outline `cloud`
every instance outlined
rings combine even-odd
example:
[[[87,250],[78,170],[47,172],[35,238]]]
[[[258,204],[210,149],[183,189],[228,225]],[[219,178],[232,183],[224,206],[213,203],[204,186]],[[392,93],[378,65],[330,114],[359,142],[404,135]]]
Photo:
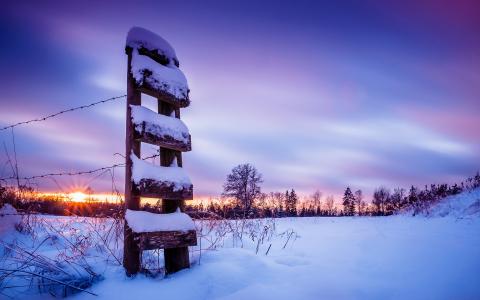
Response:
[[[182,110],[182,117],[192,133],[193,152],[184,154],[185,166],[192,178],[198,196],[220,194],[222,183],[230,169],[239,163],[252,162],[264,174],[266,191],[295,188],[305,194],[319,188],[339,195],[347,184],[368,190],[382,184],[390,186],[428,183],[437,180],[459,180],[477,170],[480,150],[478,93],[479,35],[475,35],[473,12],[442,9],[440,16],[430,13],[428,4],[422,3],[418,10],[399,8],[390,4],[354,3],[330,4],[299,1],[294,9],[247,1],[233,4],[218,3],[214,6],[176,3],[144,5],[99,3],[94,11],[86,3],[69,3],[7,6],[4,13],[2,37],[9,42],[2,52],[6,68],[0,69],[1,87],[6,93],[1,100],[0,120],[7,124],[125,93],[126,59],[123,48],[126,32],[130,26],[141,25],[157,31],[175,46],[191,89],[192,106]],[[124,151],[125,102],[120,101],[15,131],[26,175],[52,170],[95,168],[122,161],[112,153]],[[97,191],[112,189],[108,176],[92,183]],[[39,188],[52,189],[57,186],[43,182]],[[120,190],[123,178],[120,169],[117,175]],[[73,184],[71,179],[65,179],[65,186]],[[153,99],[143,101],[151,106]]]

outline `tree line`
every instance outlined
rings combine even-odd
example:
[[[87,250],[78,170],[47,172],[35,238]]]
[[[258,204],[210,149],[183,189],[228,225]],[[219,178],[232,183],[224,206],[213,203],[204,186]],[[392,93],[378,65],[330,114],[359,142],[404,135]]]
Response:
[[[423,190],[412,185],[408,191],[403,188],[394,188],[393,191],[383,186],[376,188],[370,202],[365,201],[361,188],[353,192],[349,186],[345,190],[339,206],[331,195],[322,200],[322,192],[317,191],[300,202],[294,189],[288,190],[284,193],[279,192],[261,193],[262,176],[255,167],[249,164],[242,164],[235,167],[227,177],[223,187],[222,197],[231,200],[220,203],[209,203],[206,207],[202,204],[196,206],[195,210],[209,212],[224,216],[228,218],[241,216],[252,217],[337,216],[387,216],[402,211],[411,210],[414,215],[420,213],[428,213],[430,207],[445,197],[458,194],[464,191],[470,191],[480,186],[480,173],[458,184],[436,184],[426,185]]]
[[[407,190],[400,188],[389,189],[383,186],[375,189],[371,201],[366,201],[362,190],[358,189],[354,191],[349,186],[345,189],[341,201],[337,202],[331,195],[324,198],[322,193],[318,190],[301,200],[294,188],[281,192],[275,192],[263,193],[261,187],[263,180],[262,174],[251,164],[242,164],[233,168],[226,178],[221,196],[215,201],[202,202],[185,206],[184,210],[195,218],[228,218],[298,217],[321,216],[388,216],[401,211],[410,210],[415,214],[422,213],[427,213],[431,206],[447,196],[454,195],[480,187],[480,173],[458,184],[432,184],[421,189],[412,186]],[[38,197],[33,188],[25,186],[18,188],[0,186],[0,207],[5,203],[10,203],[18,209],[31,212],[58,215],[73,215],[93,217],[101,217],[118,216],[123,214],[124,205],[122,200],[116,203],[91,201],[83,203],[68,201],[53,196],[45,199]],[[154,204],[147,203],[142,206],[144,210],[158,213],[162,211],[161,200]]]

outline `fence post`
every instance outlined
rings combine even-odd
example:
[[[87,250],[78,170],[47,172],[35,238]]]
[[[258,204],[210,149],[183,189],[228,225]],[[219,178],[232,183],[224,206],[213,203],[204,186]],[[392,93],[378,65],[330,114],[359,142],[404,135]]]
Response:
[[[131,152],[140,157],[141,142],[134,139],[134,131],[131,116],[131,105],[141,105],[141,93],[136,88],[134,79],[131,73],[132,51],[127,51],[128,58],[127,77],[127,90],[126,113],[126,145],[125,156],[126,160],[125,179],[125,209],[138,210],[140,209],[140,197],[132,194],[132,161],[130,155]],[[133,233],[126,221],[124,227],[124,253],[123,262],[127,275],[130,276],[139,272],[140,268],[140,251],[136,242],[135,244]]]
[[[166,274],[170,274],[186,268],[190,267],[188,245],[183,247],[164,249],[164,257]],[[178,166],[183,168],[182,161],[182,153],[179,151],[168,149],[169,148],[160,147],[160,165],[166,167],[170,166],[175,159]],[[162,207],[163,213],[173,213],[179,208],[183,210],[184,203],[184,199],[162,199]],[[158,113],[169,116],[174,112],[176,118],[180,119],[180,110],[175,108],[170,104],[158,99]]]
[[[165,40],[151,32],[142,28],[133,27],[128,34],[126,50],[128,57],[126,125],[126,162],[125,185],[125,205],[126,213],[124,231],[124,257],[123,262],[127,275],[131,276],[141,271],[141,254],[143,250],[163,248],[164,252],[166,275],[190,267],[188,246],[196,245],[196,235],[193,222],[190,218],[191,230],[149,231],[133,230],[134,219],[127,219],[127,212],[137,214],[140,209],[140,197],[162,198],[162,214],[173,213],[183,209],[185,200],[193,199],[193,186],[183,170],[182,151],[191,151],[191,138],[187,128],[180,120],[180,108],[189,106],[188,89],[186,81],[178,83],[185,75],[178,69],[179,63],[173,49]],[[141,161],[141,142],[159,145],[160,167]],[[158,114],[141,106],[141,93],[155,97],[158,101]],[[165,172],[165,176],[156,176],[155,172]],[[155,221],[161,220],[161,215],[154,216]],[[166,174],[175,174],[170,178],[165,178]],[[149,172],[141,172],[146,167]],[[174,73],[173,81],[169,76]],[[172,88],[169,84],[177,85]],[[180,95],[177,90],[183,91]]]

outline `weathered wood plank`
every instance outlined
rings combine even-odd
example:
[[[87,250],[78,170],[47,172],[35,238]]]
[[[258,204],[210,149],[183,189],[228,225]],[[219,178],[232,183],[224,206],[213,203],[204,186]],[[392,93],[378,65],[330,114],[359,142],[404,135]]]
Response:
[[[184,99],[178,98],[171,94],[159,89],[156,89],[146,82],[144,81],[141,85],[137,85],[137,90],[147,95],[151,96],[160,100],[168,103],[178,108],[184,108],[189,106],[190,105],[190,101],[189,97],[188,97]]]
[[[189,200],[193,199],[193,185],[191,185],[187,188],[183,188],[179,190],[175,190],[175,188],[173,184],[169,182],[164,182],[158,181],[151,179],[142,179],[137,183],[133,183],[133,193],[141,197],[156,198],[175,200]]]
[[[176,139],[169,135],[159,135],[155,132],[159,132],[159,130],[155,130],[156,125],[147,122],[143,122],[141,126],[135,126],[134,138],[142,142],[147,143],[174,150],[184,152],[191,151],[191,135],[188,136],[188,143],[185,143],[184,141]]]
[[[138,233],[134,233],[136,240],[141,250],[166,249],[176,248],[180,247],[197,246],[197,238],[195,230],[190,230],[188,231],[170,231],[154,232]]]

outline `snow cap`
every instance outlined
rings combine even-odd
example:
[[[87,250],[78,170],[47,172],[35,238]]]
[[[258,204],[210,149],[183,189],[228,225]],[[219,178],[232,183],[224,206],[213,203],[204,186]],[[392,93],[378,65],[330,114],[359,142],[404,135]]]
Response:
[[[192,219],[188,215],[177,210],[177,212],[165,214],[159,214],[143,211],[137,211],[126,209],[125,218],[130,228],[136,233],[164,231],[182,231],[195,230],[195,225]]]
[[[178,66],[179,61],[173,48],[167,41],[158,35],[146,29],[139,27],[132,27],[129,31],[127,36],[126,43],[126,47],[136,49],[144,49],[148,50],[152,52],[156,52],[160,55],[165,57],[176,65]]]

